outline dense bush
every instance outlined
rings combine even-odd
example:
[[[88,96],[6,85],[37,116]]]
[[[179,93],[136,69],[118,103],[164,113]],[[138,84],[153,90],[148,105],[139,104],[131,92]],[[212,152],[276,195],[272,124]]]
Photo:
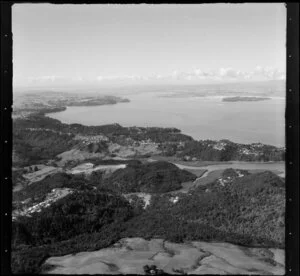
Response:
[[[23,169],[19,169],[21,170],[13,170],[12,173],[12,183],[13,187],[17,185],[19,183],[24,183],[25,181],[24,176],[23,178],[23,173],[24,173]]]
[[[284,150],[268,145],[262,145],[257,147],[252,145],[246,145],[234,143],[228,140],[220,140],[226,144],[222,150],[214,148],[213,145],[217,145],[216,141],[207,140],[203,140],[197,141],[192,140],[184,143],[180,150],[174,151],[174,146],[170,149],[171,145],[165,146],[163,153],[168,156],[173,154],[170,153],[176,154],[179,157],[189,156],[191,158],[195,157],[200,160],[219,161],[230,161],[234,160],[247,161],[281,161],[285,160],[285,155]],[[255,147],[258,154],[252,153],[243,153],[243,149],[249,150],[251,152]]]
[[[168,195],[158,196],[153,197],[151,201],[151,207],[139,216],[134,218],[127,222],[126,235],[133,236],[140,236],[148,238],[157,236],[178,242],[185,240],[211,240],[226,241],[238,244],[252,246],[269,246],[284,247],[284,204],[285,200],[284,191],[284,184],[282,180],[271,172],[265,172],[246,176],[241,178],[237,178],[223,187],[217,182],[201,187],[201,186],[189,195],[180,194],[180,200],[175,204],[171,203]]]
[[[12,245],[13,249],[12,258],[12,268],[14,273],[38,273],[45,258],[51,255],[67,254],[69,253],[87,250],[94,250],[108,246],[117,241],[120,237],[120,232],[124,230],[123,226],[125,221],[133,217],[134,213],[133,209],[125,199],[112,193],[97,191],[85,191],[71,194],[53,204],[39,213],[35,213],[32,217],[22,217],[13,222],[12,235]]]
[[[145,164],[135,160],[129,160],[125,169],[120,169],[110,174],[95,172],[88,177],[81,175],[74,176],[63,173],[58,173],[26,187],[21,191],[12,193],[16,203],[29,198],[40,203],[53,188],[72,188],[76,191],[30,217],[19,217],[12,225],[12,267],[14,273],[40,273],[46,257],[104,248],[124,237],[162,238],[175,242],[182,242],[188,240],[226,241],[242,245],[255,246],[284,247],[285,183],[271,172],[250,175],[245,171],[241,171],[244,177],[239,178],[235,170],[226,170],[221,177],[233,180],[222,187],[218,181],[197,188],[188,194],[178,194],[180,200],[174,204],[170,200],[171,195],[163,193],[180,189],[181,183],[194,180],[196,176],[167,162],[156,162]],[[41,113],[25,119],[14,120],[14,135],[13,139],[14,151],[21,160],[18,165],[30,165],[53,158],[58,154],[74,147],[78,142],[73,139],[75,134],[88,135],[104,134],[113,142],[125,142],[128,137],[134,141],[152,141],[160,144],[160,148],[165,155],[183,157],[188,156],[202,160],[223,161],[233,160],[254,161],[285,160],[283,150],[264,145],[260,146],[261,155],[243,154],[239,149],[244,148],[251,150],[251,145],[241,145],[226,141],[226,146],[221,150],[211,147],[217,143],[213,141],[194,141],[191,137],[181,134],[180,130],[172,128],[126,128],[116,124],[100,126],[85,126],[78,124],[68,125],[47,117]],[[142,192],[153,193],[150,206],[143,210],[143,200],[136,196],[130,205],[120,193]],[[93,152],[107,150],[107,143],[87,146],[85,150]],[[94,165],[123,163],[125,161],[89,159]],[[13,172],[13,185],[24,180],[21,170]],[[34,131],[26,128],[42,128]]]
[[[109,187],[117,191],[125,193],[138,192],[158,193],[162,193],[177,190],[181,188],[181,183],[195,180],[196,176],[189,172],[180,169],[173,164],[166,162],[161,161],[145,164],[130,164],[124,169],[120,169],[116,171],[108,178],[101,185]]]
[[[34,214],[32,218],[22,217],[13,222],[13,235],[12,244],[13,248],[12,261],[14,272],[40,273],[45,257],[68,254],[76,252],[94,250],[109,246],[120,239],[126,237],[162,238],[174,242],[183,242],[187,240],[219,241],[248,246],[271,247],[284,247],[285,186],[281,178],[270,172],[248,174],[243,170],[244,177],[238,177],[234,171],[229,169],[223,173],[222,178],[231,177],[231,181],[224,186],[220,185],[218,181],[199,187],[188,194],[178,194],[180,200],[175,204],[170,201],[171,194],[152,194],[151,205],[144,210],[136,200],[136,206],[132,206],[121,196],[107,190],[78,191],[58,201],[48,208],[39,213]],[[128,167],[132,169],[141,167],[140,162]],[[151,169],[155,170],[160,167],[158,163],[153,163]]]
[[[30,219],[30,223],[26,224],[26,228],[31,234],[37,244],[45,244],[49,239],[53,242],[69,239],[70,238],[83,233],[91,233],[98,232],[104,226],[116,222],[121,222],[129,218],[131,214],[131,208],[128,202],[124,199],[115,195],[92,191],[94,192],[77,192],[68,196],[69,197],[52,204],[45,212],[37,213]]]
[[[66,124],[62,123],[58,120],[47,117],[41,113],[36,115],[33,115],[25,119],[16,119],[13,123],[13,127],[16,131],[17,129],[34,128],[42,128],[65,132],[66,133],[78,134],[87,135],[96,135],[103,134],[113,139],[115,137],[122,136],[131,138],[138,141],[147,140],[149,139],[155,142],[159,143],[167,141],[188,141],[193,139],[191,137],[183,134],[181,134],[180,130],[175,128],[143,127],[123,127],[118,124],[113,124],[97,126],[87,126],[79,124]]]
[[[39,246],[32,246],[22,245],[17,248],[13,248],[11,259],[12,274],[13,273],[29,274],[28,273],[40,274],[52,267],[43,264],[45,260],[51,256],[58,256],[75,253],[82,251],[92,251],[107,247],[118,241],[121,237],[120,233],[123,231],[123,224],[111,224],[103,228],[97,233],[85,233],[63,241],[46,244]]]
[[[38,163],[43,160],[47,160],[52,159],[58,154],[68,150],[72,148],[77,142],[73,139],[73,135],[63,134],[50,131],[42,130],[35,131],[24,129],[15,129],[13,137],[13,148],[16,153],[20,156],[22,160],[21,165],[30,165]]]
[[[33,200],[37,200],[41,201],[48,193],[50,193],[52,189],[59,188],[68,188],[80,190],[85,190],[92,189],[92,185],[91,182],[87,181],[84,176],[80,175],[74,175],[63,173],[55,173],[57,174],[50,175],[43,179],[39,181],[33,183],[27,186],[21,190],[13,193],[13,197],[14,201],[22,201],[30,197]]]

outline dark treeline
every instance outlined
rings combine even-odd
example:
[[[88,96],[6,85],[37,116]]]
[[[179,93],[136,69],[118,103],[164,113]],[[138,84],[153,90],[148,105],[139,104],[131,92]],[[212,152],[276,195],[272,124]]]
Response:
[[[17,202],[17,201],[21,201],[25,200],[29,198],[31,202],[40,201],[44,200],[48,193],[50,193],[52,189],[59,188],[69,188],[79,190],[88,190],[92,189],[94,183],[89,182],[83,175],[73,175],[62,172],[47,176],[47,177],[39,181],[33,183],[27,186],[21,190],[13,193],[13,200]]]
[[[221,140],[226,143],[224,149],[220,150],[213,147],[219,142],[210,140],[204,140],[196,141],[188,141],[182,144],[168,143],[161,144],[159,148],[163,151],[163,155],[168,156],[176,156],[182,158],[186,158],[186,157],[190,159],[195,158],[198,160],[213,161],[230,161],[234,160],[241,161],[285,161],[285,151],[274,146],[268,145],[261,145],[259,146],[251,144],[246,145],[234,143],[230,141],[226,140]],[[248,153],[243,153],[244,148],[250,152]]]
[[[104,135],[108,137],[111,142],[126,144],[125,141],[129,138],[132,142],[151,141],[157,143],[164,143],[164,141],[180,142],[181,141],[189,141],[193,138],[180,133],[180,130],[173,128],[151,128],[123,127],[117,124],[97,126],[85,126],[78,124],[64,124],[57,120],[42,115],[36,114],[24,119],[17,119],[13,121],[13,146],[14,150],[19,157],[18,165],[31,165],[35,163],[49,159],[53,159],[57,155],[63,152],[71,149],[80,142],[73,139],[76,134],[85,135]],[[82,149],[91,152],[105,151],[108,143],[104,142],[88,145]]]
[[[192,140],[191,137],[180,133],[180,130],[173,128],[167,128],[151,127],[147,128],[143,127],[123,127],[118,124],[113,124],[97,126],[87,126],[79,124],[66,124],[62,123],[58,120],[50,118],[40,114],[37,114],[30,116],[26,119],[15,119],[13,123],[13,129],[36,128],[42,128],[49,129],[66,133],[78,134],[87,135],[98,135],[100,134],[105,135],[111,138],[123,135],[131,138],[138,141],[146,140],[150,139],[154,142],[159,143],[166,141],[183,141]]]
[[[33,164],[55,158],[58,154],[65,151],[70,149],[77,144],[73,139],[74,135],[63,134],[45,130],[41,131],[30,131],[23,129],[14,129],[13,136],[13,150],[19,155],[21,159],[20,164],[24,166]]]
[[[219,183],[215,182],[205,186],[201,186],[189,195],[180,194],[180,200],[175,204],[171,202],[168,195],[158,196],[154,196],[151,202],[151,208],[147,208],[141,215],[135,217],[127,222],[126,232],[125,236],[133,237],[137,236],[147,238],[158,237],[162,237],[174,242],[181,242],[188,240],[224,241],[246,246],[277,247],[284,247],[284,234],[285,230],[284,226],[285,214],[284,210],[285,198],[285,186],[283,181],[271,172],[265,172],[246,176],[242,178],[237,178],[231,183],[223,187]]]
[[[195,180],[196,176],[188,171],[182,170],[173,164],[166,162],[160,161],[146,164],[138,163],[130,164],[124,169],[120,169],[112,173],[110,177],[106,178],[99,186],[108,187],[116,191],[124,193],[142,192],[151,193],[163,193],[172,191],[177,190],[181,188],[181,183]]]
[[[42,266],[43,261],[49,256],[72,253],[84,250],[94,250],[108,246],[120,239],[120,233],[123,229],[124,222],[134,216],[134,211],[127,201],[123,198],[115,194],[105,191],[78,191],[54,203],[49,207],[40,213],[36,213],[31,217],[22,217],[12,223],[12,273],[41,273]]]
[[[181,188],[181,183],[195,180],[197,176],[187,171],[178,169],[175,165],[166,162],[160,161],[147,164],[143,164],[139,161],[135,160],[131,160],[127,162],[128,166],[124,169],[120,169],[110,174],[104,174],[103,171],[95,171],[90,175],[86,176],[83,174],[74,175],[63,172],[50,175],[43,179],[26,186],[21,190],[13,193],[13,198],[14,202],[23,201],[30,198],[31,202],[42,201],[52,189],[59,188],[69,188],[79,190],[91,190],[97,187],[102,190],[103,189],[120,193],[144,192],[157,193],[162,193],[177,190]]]

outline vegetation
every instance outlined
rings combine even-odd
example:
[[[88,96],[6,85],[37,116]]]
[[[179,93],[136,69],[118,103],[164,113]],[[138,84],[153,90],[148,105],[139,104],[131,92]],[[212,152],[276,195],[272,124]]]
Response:
[[[40,131],[35,131],[20,129],[15,129],[13,136],[13,148],[18,154],[22,161],[17,164],[23,166],[35,164],[44,161],[55,158],[56,155],[64,151],[71,149],[77,143],[73,139],[73,135],[59,133],[51,131],[44,130]]]
[[[180,189],[183,182],[192,181],[196,179],[195,175],[185,170],[181,170],[176,166],[170,163],[161,161],[144,164],[130,164],[124,169],[120,169],[116,171],[100,185],[104,187],[109,187],[114,190],[119,192],[126,193],[136,192],[157,193],[163,193]]]
[[[196,158],[197,160],[218,161],[228,161],[232,160],[251,161],[280,161],[285,160],[285,153],[283,149],[279,149],[273,146],[258,144],[244,145],[231,142],[227,140],[223,140],[219,142],[207,140],[201,141],[195,141],[189,136],[182,134],[177,128],[162,128],[152,127],[148,128],[138,127],[123,127],[118,124],[105,125],[99,126],[86,126],[79,124],[64,124],[57,120],[44,116],[42,110],[40,113],[32,115],[25,119],[18,119],[14,120],[13,125],[14,132],[13,143],[14,150],[16,154],[21,160],[16,165],[30,165],[45,160],[52,159],[57,155],[72,148],[80,142],[73,139],[75,135],[103,135],[108,137],[109,141],[115,143],[122,145],[129,145],[138,144],[146,141],[157,144],[163,155],[168,156],[176,156],[182,158]],[[90,152],[107,152],[107,142],[86,145],[81,149]],[[224,143],[224,149],[219,149],[214,147],[220,143]]]
[[[275,247],[284,247],[285,184],[282,179],[270,172],[250,174],[246,171],[239,171],[245,176],[241,177],[235,170],[225,170],[222,176],[227,181],[225,185],[221,185],[219,180],[184,194],[177,194],[179,199],[175,204],[168,192],[180,189],[182,183],[195,180],[196,176],[170,163],[161,161],[146,164],[136,160],[102,160],[90,158],[84,161],[99,165],[127,164],[127,168],[117,170],[109,174],[97,170],[88,176],[59,173],[51,175],[20,190],[12,193],[16,209],[21,202],[29,199],[30,203],[42,202],[54,188],[71,188],[74,192],[29,217],[19,217],[12,223],[12,263],[13,273],[38,273],[48,268],[43,266],[44,260],[50,256],[62,255],[83,251],[100,249],[109,246],[123,237],[143,237],[147,239],[160,237],[174,242],[182,242],[186,240],[226,241],[241,245]],[[18,159],[14,164],[22,167],[32,165],[28,171],[33,172],[38,170],[36,164],[54,159],[58,154],[76,147],[89,152],[100,152],[107,151],[110,142],[126,145],[146,143],[157,143],[164,156],[173,156],[189,160],[228,161],[232,160],[253,161],[277,161],[284,160],[284,150],[262,144],[243,145],[224,140],[218,142],[209,140],[195,141],[189,136],[182,134],[177,128],[155,128],[123,127],[117,124],[98,126],[85,126],[78,124],[65,124],[45,116],[48,109],[40,108],[38,112],[24,119],[16,119],[13,123],[14,132],[13,137],[14,152]],[[85,145],[74,139],[77,134],[82,136],[101,135],[108,137],[108,141]],[[147,208],[143,209],[143,200],[137,196],[129,203],[122,194],[136,192],[151,193],[151,202]],[[26,183],[22,168],[13,171],[13,184]],[[144,267],[146,274],[159,274],[163,272],[153,267]],[[78,165],[75,160],[72,165]]]
[[[12,183],[13,187],[17,186],[20,183],[24,183],[25,181],[24,176],[23,178],[23,173],[24,173],[23,169],[18,169],[20,170],[13,170],[12,173]]]
[[[161,143],[165,141],[185,141],[192,140],[191,137],[180,133],[180,130],[173,128],[167,128],[151,127],[147,128],[141,127],[123,127],[118,124],[114,124],[97,126],[86,126],[79,124],[66,124],[62,123],[58,120],[47,117],[40,113],[38,114],[32,115],[25,119],[18,119],[14,120],[13,125],[14,129],[42,128],[49,129],[66,133],[78,134],[91,135],[97,135],[101,134],[110,137],[111,139],[115,139],[120,136],[129,137],[137,141],[147,140],[149,139],[156,143]]]
[[[32,202],[37,201],[42,201],[46,197],[47,193],[50,193],[52,189],[59,188],[69,188],[79,190],[88,190],[92,189],[92,184],[85,179],[83,175],[74,175],[63,173],[56,173],[58,174],[49,175],[45,178],[39,181],[33,183],[27,186],[21,190],[13,193],[13,197],[14,201],[23,201],[30,198]]]
[[[12,250],[12,265],[13,273],[36,273],[40,272],[42,262],[50,255],[65,254],[82,250],[95,250],[109,245],[119,239],[123,223],[134,215],[132,208],[124,198],[120,197],[115,194],[101,191],[84,191],[71,194],[64,198],[54,203],[48,208],[39,213],[35,213],[32,217],[23,217],[13,223]]]
[[[188,194],[178,194],[179,200],[176,204],[170,201],[170,194],[152,194],[151,205],[144,210],[137,204],[129,204],[121,195],[98,184],[103,182],[102,175],[95,175],[87,179],[59,174],[45,179],[33,188],[29,186],[24,190],[33,189],[32,194],[39,194],[38,187],[42,187],[40,193],[48,191],[53,187],[67,187],[76,188],[77,192],[69,195],[30,217],[20,217],[13,222],[12,255],[12,265],[14,273],[38,273],[47,268],[42,265],[44,260],[50,256],[61,255],[83,251],[96,250],[110,245],[125,237],[162,238],[174,242],[182,242],[187,240],[222,241],[248,246],[273,247],[284,247],[284,197],[285,185],[281,178],[270,172],[249,174],[245,171],[241,171],[245,176],[240,178],[234,170],[230,169],[223,172],[222,178],[232,180],[222,187],[218,181],[199,187]],[[155,161],[147,172],[153,172],[158,168],[173,169],[168,165]],[[147,166],[138,163],[129,167],[144,171]],[[149,179],[141,174],[135,173],[143,179]],[[97,191],[91,187],[98,185]]]
[[[163,270],[159,269],[154,265],[148,266],[150,265],[145,265],[143,268],[146,275],[157,275],[166,274]]]
[[[268,145],[257,144],[252,144],[246,145],[234,143],[228,140],[221,140],[220,143],[224,142],[224,148],[221,150],[215,147],[219,142],[208,140],[200,141],[196,141],[192,140],[184,143],[179,149],[169,145],[164,149],[164,154],[167,156],[175,155],[182,158],[186,156],[190,158],[194,157],[199,160],[214,161],[230,161],[234,160],[245,161],[281,161],[285,160],[285,154],[284,150]]]
[[[284,193],[285,189],[284,182],[274,174],[270,172],[266,172],[237,178],[223,187],[217,181],[205,186],[201,186],[189,195],[181,194],[179,201],[175,204],[169,201],[170,197],[167,195],[153,197],[151,204],[151,208],[147,208],[145,212],[138,216],[127,222],[127,231],[125,236],[138,236],[146,238],[155,237],[162,237],[175,242],[181,242],[185,240],[206,240],[225,241],[248,246],[284,247],[284,219],[285,215],[284,210],[285,198]]]

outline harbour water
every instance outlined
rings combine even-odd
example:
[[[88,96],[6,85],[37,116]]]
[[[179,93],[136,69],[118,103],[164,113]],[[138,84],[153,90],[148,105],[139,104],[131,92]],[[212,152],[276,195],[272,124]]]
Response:
[[[279,146],[285,146],[285,119],[284,115],[285,111],[285,98],[274,97],[269,100],[250,102],[223,102],[221,97],[162,97],[155,93],[139,93],[141,94],[122,95],[130,100],[130,103],[121,103],[113,105],[68,107],[64,112],[52,113],[47,116],[60,120],[65,123],[78,123],[86,125],[99,125],[117,123],[123,126],[134,126],[145,127],[149,126],[164,127],[175,127],[181,130],[185,134],[190,135],[195,139],[199,140],[206,139],[216,140],[225,139],[240,143],[254,143],[259,142]]]

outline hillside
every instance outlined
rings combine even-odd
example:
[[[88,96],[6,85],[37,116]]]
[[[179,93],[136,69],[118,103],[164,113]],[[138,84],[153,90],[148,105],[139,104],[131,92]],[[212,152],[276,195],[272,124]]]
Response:
[[[57,256],[84,251],[97,250],[111,245],[122,238],[139,237],[147,239],[158,238],[173,242],[202,241],[226,242],[246,246],[284,248],[285,184],[281,178],[270,172],[250,174],[246,171],[229,169],[224,171],[221,177],[213,182],[199,187],[186,193],[161,193],[162,190],[176,188],[179,182],[195,176],[174,168],[172,164],[164,162],[155,162],[148,164],[143,164],[139,162],[131,162],[126,169],[117,170],[109,178],[114,179],[116,194],[109,185],[101,185],[103,181],[101,173],[87,179],[82,176],[71,176],[60,174],[50,176],[25,188],[23,193],[19,192],[20,200],[35,195],[41,200],[54,189],[71,189],[72,193],[53,201],[51,205],[27,216],[22,216],[13,221],[13,251],[12,260],[14,272],[40,272],[43,260],[50,256]],[[130,202],[119,193],[121,188],[120,181],[125,185],[133,184],[128,189],[138,188],[142,190],[153,191],[150,202],[146,208],[140,208],[135,201]]]
[[[103,185],[120,192],[125,193],[137,192],[156,193],[163,193],[180,189],[183,182],[192,181],[196,179],[196,176],[189,172],[180,169],[176,166],[167,162],[159,161],[154,163],[130,165],[123,169],[118,170],[113,173],[110,177],[106,179]]]
[[[218,180],[210,184],[200,187],[188,194],[178,194],[176,202],[173,195],[154,196],[150,207],[141,215],[132,219],[128,224],[126,236],[139,236],[147,238],[152,237],[162,237],[175,242],[181,242],[186,239],[191,240],[212,240],[232,242],[232,243],[251,246],[269,246],[284,247],[285,191],[284,182],[277,176],[270,172],[266,172],[233,178],[224,185]]]
[[[282,161],[285,157],[285,149],[263,144],[239,144],[226,140],[217,141],[207,140],[196,141],[175,128],[139,127],[123,127],[117,124],[97,126],[86,126],[78,124],[65,124],[43,115],[50,110],[40,106],[33,110],[33,115],[13,120],[14,135],[13,140],[13,182],[14,186],[13,199],[13,244],[12,264],[14,273],[37,273],[48,267],[41,266],[47,257],[101,249],[108,247],[122,238],[139,237],[147,239],[159,238],[173,242],[206,241],[230,242],[237,245],[284,248],[285,184],[281,178],[270,172],[257,173],[238,169],[219,170],[212,178],[207,171],[207,179],[194,181],[197,176],[171,163],[151,160],[154,156],[183,165],[194,165],[197,173],[206,169],[195,165],[204,165],[209,161]],[[116,168],[108,171],[103,169],[114,164]],[[182,191],[183,184],[190,188]],[[225,162],[227,169],[230,162]]]
[[[49,256],[65,254],[78,251],[96,249],[106,247],[118,240],[123,223],[132,217],[134,213],[128,202],[123,198],[111,193],[98,191],[75,192],[54,203],[49,207],[39,212],[33,214],[32,217],[21,217],[17,221],[13,221],[12,228],[12,273],[37,273],[41,272],[41,266],[44,260]]]
[[[177,158],[188,161],[199,161],[203,160],[208,161],[229,161],[233,160],[246,161],[281,161],[285,160],[285,149],[259,143],[251,144],[239,144],[226,140],[217,141],[207,140],[195,141],[192,137],[182,134],[180,130],[175,128],[141,127],[126,127],[116,124],[97,126],[86,126],[78,124],[64,124],[57,120],[49,118],[40,113],[21,119],[14,119],[13,124],[14,135],[13,139],[14,157],[13,162],[14,166],[33,165],[41,161],[58,158],[57,156],[63,156],[63,159],[71,160],[80,156],[84,159],[90,158],[96,156],[109,156],[126,157],[159,155]],[[76,154],[70,154],[76,150]]]

